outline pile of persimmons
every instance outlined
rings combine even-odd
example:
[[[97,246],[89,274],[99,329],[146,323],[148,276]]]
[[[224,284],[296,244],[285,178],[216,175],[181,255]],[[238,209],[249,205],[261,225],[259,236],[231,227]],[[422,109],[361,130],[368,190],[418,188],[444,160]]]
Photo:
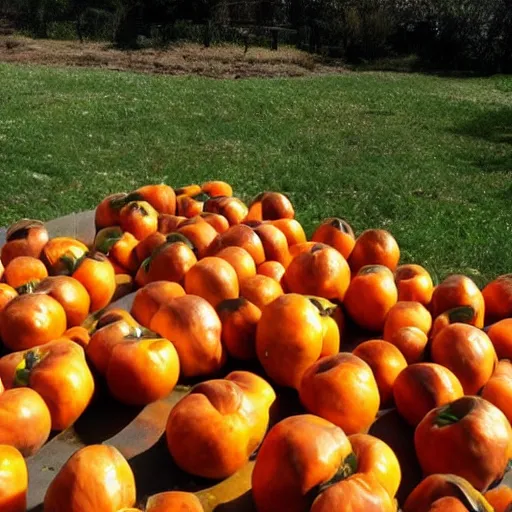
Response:
[[[429,273],[417,264],[401,264],[398,243],[387,230],[369,229],[356,236],[347,221],[335,217],[323,220],[308,241],[289,199],[279,192],[263,192],[248,206],[234,196],[228,183],[214,181],[175,190],[167,185],[150,185],[104,198],[95,211],[96,237],[91,247],[69,237],[50,238],[43,222],[23,220],[9,227],[1,252],[0,333],[4,355],[0,358],[0,512],[25,512],[28,481],[25,458],[35,455],[53,432],[68,429],[88,407],[100,381],[115,399],[125,404],[142,406],[169,396],[179,381],[193,383],[192,389],[170,410],[165,433],[168,450],[177,467],[192,475],[217,481],[229,478],[254,458],[251,496],[258,512],[302,512],[395,511],[404,468],[389,444],[367,432],[383,410],[393,408],[414,431],[415,455],[425,478],[399,504],[404,512],[512,511],[512,490],[501,484],[512,454],[512,275],[499,276],[481,291],[469,277],[453,274],[435,286]],[[92,445],[76,451],[56,475],[44,498],[44,512],[201,511],[204,507],[194,494],[175,491],[162,493],[137,503],[136,483],[128,461],[112,446]],[[269,426],[272,404],[285,388],[295,389],[303,410]],[[136,289],[131,310],[107,307],[117,296]]]

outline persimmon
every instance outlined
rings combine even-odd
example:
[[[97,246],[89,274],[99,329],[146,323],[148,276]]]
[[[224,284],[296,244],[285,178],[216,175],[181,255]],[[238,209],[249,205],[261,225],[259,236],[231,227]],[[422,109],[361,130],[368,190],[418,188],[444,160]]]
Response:
[[[318,496],[313,503],[310,512],[330,512],[335,510],[341,512],[363,511],[368,512],[396,512],[396,505],[385,489],[372,474],[360,474],[358,473],[329,487]]]
[[[290,263],[284,275],[283,280],[285,286],[288,291],[308,295],[312,295],[343,301],[350,283],[350,269],[345,259],[337,250],[324,244],[317,243],[308,250],[296,256]]]
[[[166,243],[167,240],[165,235],[159,232],[155,232],[150,235],[143,240],[138,243],[134,250],[136,261],[139,266],[145,260],[150,257],[155,250],[162,245]]]
[[[9,302],[13,299],[19,295],[16,290],[10,286],[4,283],[0,283],[0,314]],[[0,323],[1,321],[1,315],[0,317]]]
[[[216,257],[226,260],[234,269],[237,275],[240,284],[246,279],[256,275],[256,266],[252,257],[246,250],[241,247],[235,246],[230,246],[222,249],[216,253]]]
[[[158,213],[174,215],[176,208],[176,194],[171,186],[164,184],[152,184],[150,185],[146,185],[139,188],[130,194],[132,199],[140,201],[140,200],[145,201],[151,205]]]
[[[202,192],[202,187],[199,185],[195,184],[191,184],[175,189],[176,196],[178,196],[183,195],[191,197],[195,197],[201,194]]]
[[[449,325],[456,323],[462,323],[471,325],[475,325],[476,311],[472,306],[459,306],[448,310],[435,317],[429,336],[432,339],[443,329]]]
[[[309,509],[314,496],[322,486],[327,486],[354,472],[356,463],[349,440],[341,428],[326,420],[310,414],[289,416],[273,426],[265,438],[258,452],[252,475],[252,493],[258,512],[301,512]]]
[[[290,246],[290,255],[292,262],[294,258],[303,253],[308,252],[316,245],[319,243],[315,242],[307,241],[305,242],[298,243],[292,246]]]
[[[294,209],[292,204],[288,197],[281,193],[277,192],[264,192],[259,198],[261,204],[262,220],[274,220],[286,218],[289,219],[293,219],[295,215]]]
[[[471,325],[458,323],[454,323],[444,328],[432,339],[431,352],[433,362],[440,364],[451,370],[458,378],[463,388],[465,394],[476,394],[487,382],[490,378],[497,362],[496,352],[488,336],[482,331]]]
[[[94,390],[94,380],[85,359],[84,350],[77,344],[66,338],[60,338],[48,343],[34,347],[28,350],[15,352],[0,358],[0,377],[7,389],[17,386],[30,387],[42,397],[49,409],[52,421],[52,430],[64,430],[75,422],[90,403]]]
[[[29,256],[20,256],[13,259],[6,265],[3,278],[7,284],[14,288],[20,288],[29,283],[37,282],[48,276],[47,270],[44,264],[39,259]]]
[[[397,267],[395,271],[395,280],[398,291],[398,301],[412,301],[419,302],[425,306],[429,305],[431,300],[434,287],[432,279],[428,271],[420,265],[412,264],[405,264]]]
[[[261,316],[261,309],[245,298],[239,297],[240,298],[224,300],[217,305],[217,311],[222,324],[221,339],[229,354],[236,359],[245,360],[251,360],[256,358],[255,339],[256,341],[256,328]]]
[[[213,242],[208,251],[209,255],[216,255],[221,250],[226,247],[233,246],[241,247],[249,253],[257,266],[265,260],[265,253],[261,240],[251,227],[245,225],[233,225],[225,232],[219,235]]]
[[[85,288],[89,294],[90,298],[90,308],[92,312],[106,307],[111,301],[116,290],[116,278],[114,270],[111,263],[105,255],[99,252],[91,252],[77,262],[77,264],[71,276],[79,281]]]
[[[276,261],[266,261],[258,266],[257,271],[258,274],[270,277],[279,283],[280,283],[284,275],[286,270],[282,264]]]
[[[232,475],[246,463],[253,452],[262,441],[268,425],[269,417],[269,409],[276,396],[271,386],[260,377],[248,372],[233,372],[224,379],[207,381],[196,385],[170,412],[166,428],[166,436],[168,449],[178,466],[189,473],[207,478],[220,479]]]
[[[226,218],[231,226],[239,224],[244,220],[247,214],[248,210],[247,206],[239,199],[235,197],[220,196],[216,196],[207,200],[204,204],[204,211],[207,212],[220,214]]]
[[[357,346],[353,351],[354,355],[360,358],[370,366],[376,380],[379,392],[381,406],[385,408],[391,404],[393,400],[393,387],[396,379],[402,370],[407,367],[407,362],[401,352],[393,345],[385,341],[376,339],[366,341]]]
[[[387,267],[380,265],[370,265],[361,268],[351,281],[345,296],[344,304],[348,313],[355,323],[361,327],[370,331],[382,331],[388,313],[397,301],[397,291],[392,273]]]
[[[319,302],[294,293],[281,295],[263,309],[261,318],[257,326],[256,343],[256,349],[258,358],[268,376],[280,385],[299,388],[304,372],[323,355],[330,355],[323,348],[327,340],[332,348],[330,353],[335,353],[339,351],[339,332],[337,349],[332,339],[333,335],[331,329],[327,329],[322,317],[325,313]]]
[[[188,492],[172,491],[164,492],[151,496],[146,503],[145,512],[167,512],[171,511],[190,512],[205,512],[199,500],[194,494]]]
[[[312,296],[304,296],[309,299],[315,306],[320,313],[324,333],[322,349],[320,357],[336,354],[340,351],[341,339],[344,326],[344,317],[341,308],[336,304],[322,297]]]
[[[446,311],[461,306],[471,306],[475,311],[475,317],[473,325],[481,329],[484,325],[485,305],[482,293],[477,286],[469,277],[461,275],[455,274],[449,276],[441,283],[436,287],[433,293],[431,303],[431,312],[434,319]]]
[[[38,283],[35,287],[33,292],[39,294],[46,294],[59,302],[65,311],[67,324],[68,328],[81,325],[87,317],[89,313],[91,300],[86,288],[77,279],[66,276],[50,276]]]
[[[180,224],[187,220],[187,217],[183,216],[174,215],[160,214],[158,217],[158,232],[165,235],[176,231]]]
[[[495,349],[499,359],[512,359],[512,318],[506,318],[495,323],[486,331]]]
[[[433,363],[416,363],[409,366],[400,373],[394,382],[393,393],[395,404],[400,415],[411,425],[415,427],[426,415],[430,410],[444,405],[464,396],[463,387],[453,372],[443,366]]]
[[[512,274],[506,274],[498,277],[486,285],[482,290],[482,294],[485,304],[485,319],[487,324],[493,323],[506,318],[512,317]]]
[[[216,257],[206,257],[196,263],[186,274],[184,280],[184,285],[185,291],[189,294],[200,296],[205,299],[214,307],[224,300],[237,298],[239,295],[239,286],[237,274],[234,269],[226,260]]]
[[[28,294],[16,297],[9,302],[2,311],[0,329],[2,341],[11,351],[18,351],[46,343],[61,336],[67,328],[65,310],[57,300],[45,294]]]
[[[43,222],[37,220],[23,219],[9,226],[6,233],[6,241],[1,250],[1,263],[6,267],[12,259],[21,256],[28,256],[36,258],[40,257],[43,248],[49,240],[48,232]]]
[[[94,250],[109,256],[109,259],[122,268],[126,272],[134,273],[137,269],[138,265],[138,261],[136,252],[136,248],[139,244],[139,240],[132,234],[128,232],[124,232],[117,226],[101,229],[95,237],[94,246]]]
[[[50,275],[70,275],[78,260],[85,256],[88,252],[87,246],[78,240],[68,237],[57,237],[49,240],[42,250],[41,259],[46,266]]]
[[[468,481],[461,477],[453,474],[433,474],[428,476],[424,479],[416,486],[408,497],[403,508],[404,512],[454,512],[472,510],[472,511],[493,512],[492,508],[485,498]],[[456,501],[448,501],[450,499]]]
[[[11,445],[18,449],[23,456],[27,457],[37,453],[49,437],[51,428],[51,417],[48,407],[40,395],[35,391],[29,388],[13,388],[0,393],[0,445]]]
[[[8,445],[0,445],[0,509],[3,512],[26,512],[27,506],[28,474],[26,463],[21,453],[15,447]]]
[[[395,497],[401,482],[401,471],[400,464],[393,450],[382,440],[371,435],[365,434],[353,434],[348,437],[357,460],[357,473],[372,474],[388,493],[391,498]]]
[[[219,234],[223,233],[228,230],[230,226],[228,220],[222,215],[214,213],[208,212],[203,212],[198,216],[212,226]]]
[[[284,293],[280,284],[272,278],[258,274],[255,275],[244,280],[240,286],[240,295],[254,304],[260,309],[262,309],[268,304],[272,302]]]
[[[176,214],[181,217],[191,218],[198,215],[203,212],[204,206],[204,202],[197,200],[190,196],[186,195],[177,195],[176,200]]]
[[[512,453],[512,429],[504,414],[496,407],[482,398],[474,396],[464,396],[450,403],[431,410],[418,425],[415,431],[414,442],[418,459],[425,475],[437,473],[452,473],[466,479],[479,491],[486,491],[491,484],[503,476]]]
[[[494,405],[504,413],[508,420],[512,423],[512,363],[508,360],[501,360],[498,364],[493,374],[482,390],[481,396]]]
[[[287,240],[289,247],[291,247],[296,244],[303,243],[307,241],[305,232],[301,224],[295,219],[285,218],[277,219],[269,222],[274,226],[281,230],[285,236]]]
[[[321,359],[314,363],[304,372],[299,389],[300,400],[308,411],[326,419],[340,427],[349,435],[366,431],[374,421],[380,406],[379,391],[376,380],[369,365],[357,356],[349,353],[339,353]]]
[[[119,215],[120,210],[126,203],[126,197],[129,195],[125,193],[114,193],[116,194],[111,194],[104,198],[98,205],[95,211],[95,226],[97,231],[103,228],[118,225],[120,220]]]
[[[134,475],[128,463],[121,453],[114,446],[104,445],[90,445],[76,451],[68,460],[56,475],[46,492],[44,500],[44,512],[64,511],[69,512],[89,512],[93,510],[104,512],[117,512],[121,509],[131,507],[135,504],[136,492]]]
[[[134,297],[131,309],[131,313],[136,320],[142,325],[146,327],[150,325],[152,318],[161,306],[171,299],[182,296],[186,294],[185,290],[178,283],[165,281],[153,281],[137,291]]]
[[[157,231],[158,225],[158,213],[147,201],[131,201],[124,206],[120,211],[119,216],[119,225],[123,231],[131,233],[137,240],[142,240],[152,233]]]
[[[193,295],[187,295],[169,300],[163,304],[151,319],[149,329],[172,341],[178,353],[182,375],[186,377],[193,377],[213,374],[221,368],[225,361],[225,355],[221,342],[221,322],[214,308],[203,298]]]
[[[408,364],[412,364],[422,361],[424,358],[426,348],[428,341],[428,337],[423,331],[416,327],[402,327],[395,332],[388,341],[400,350],[400,351],[405,358]]]
[[[160,281],[162,280],[176,282],[182,282],[186,274],[197,262],[197,258],[193,250],[193,246],[189,240],[182,235],[176,234],[169,234],[166,239],[166,243],[158,247],[152,254],[149,259],[142,263],[141,268],[145,268],[147,275],[147,282]]]
[[[353,230],[345,220],[338,218],[328,218],[319,225],[312,236],[312,241],[326,244],[337,250],[346,259],[348,259],[352,251],[355,244],[355,238]]]
[[[512,489],[507,486],[501,486],[488,491],[484,494],[484,498],[488,501],[489,505],[494,509],[494,512],[510,512],[510,508],[512,504]]]
[[[186,237],[193,245],[197,253],[198,258],[202,258],[205,255],[208,248],[213,241],[218,235],[217,231],[212,226],[206,222],[201,220],[202,221],[191,224],[183,223],[176,231]]]
[[[399,247],[395,239],[388,231],[379,229],[368,229],[358,236],[348,261],[352,272],[356,274],[362,267],[370,265],[382,265],[388,268],[393,272],[396,270],[400,257],[400,252]]]
[[[67,329],[62,336],[68,338],[80,346],[85,349],[90,341],[90,334],[88,330],[84,327],[80,326],[76,326]]]
[[[407,327],[417,327],[427,335],[429,334],[432,324],[432,319],[430,313],[421,303],[412,301],[398,301],[389,311],[385,321],[383,337],[387,341],[391,340],[394,335],[400,328]]]
[[[226,197],[230,197],[233,195],[233,191],[231,185],[223,181],[209,181],[202,184],[201,191],[211,197],[223,196]]]
[[[287,267],[290,261],[290,254],[287,240],[284,234],[276,227],[267,223],[263,223],[253,229],[261,240],[263,245],[266,260],[272,260],[280,262],[285,267]]]

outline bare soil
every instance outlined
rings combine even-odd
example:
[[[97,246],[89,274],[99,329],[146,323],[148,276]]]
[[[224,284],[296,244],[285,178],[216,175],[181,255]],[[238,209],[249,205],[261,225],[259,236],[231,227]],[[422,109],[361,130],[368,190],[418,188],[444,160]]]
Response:
[[[35,40],[22,36],[0,36],[0,62],[35,64],[63,67],[82,67],[174,75],[195,75],[218,78],[281,77],[300,77],[323,74],[337,74],[347,70],[339,63],[327,65],[308,53],[289,47],[282,47],[277,51],[256,47],[250,48],[245,55],[243,46],[225,45],[206,48],[196,44],[178,44],[165,49],[144,49],[133,51],[125,51],[114,48],[109,43],[47,40]]]

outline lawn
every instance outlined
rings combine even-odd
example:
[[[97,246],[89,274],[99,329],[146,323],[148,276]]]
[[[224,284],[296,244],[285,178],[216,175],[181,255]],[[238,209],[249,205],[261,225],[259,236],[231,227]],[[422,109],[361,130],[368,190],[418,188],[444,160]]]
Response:
[[[440,278],[450,272],[465,272],[480,284],[500,273],[512,272],[512,77],[458,78],[374,72],[349,72],[331,76],[285,79],[218,80],[194,77],[172,77],[93,70],[51,68],[0,64],[0,171],[1,179],[0,226],[25,216],[46,219],[93,207],[109,192],[128,190],[145,183],[164,181],[175,186],[221,178],[232,183],[237,194],[247,200],[261,190],[281,190],[291,197],[299,218],[309,233],[326,216],[346,217],[357,233],[370,226],[388,229],[395,235],[402,249],[402,262],[421,262]]]

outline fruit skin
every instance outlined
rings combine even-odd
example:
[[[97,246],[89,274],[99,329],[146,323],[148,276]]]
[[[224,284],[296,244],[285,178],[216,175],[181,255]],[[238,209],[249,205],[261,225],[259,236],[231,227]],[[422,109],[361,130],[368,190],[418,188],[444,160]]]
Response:
[[[432,279],[428,271],[419,265],[413,264],[399,265],[395,271],[395,281],[398,291],[398,301],[414,301],[419,302],[425,306],[430,304],[434,287]]]
[[[448,404],[431,410],[418,425],[415,432],[414,441],[418,459],[425,475],[437,473],[453,473],[466,479],[479,491],[486,491],[491,484],[502,477],[512,453],[512,429],[504,414],[496,407],[482,398],[474,396],[464,396]]]
[[[432,409],[449,403],[463,396],[464,392],[458,379],[450,370],[438,364],[432,363],[417,363],[409,366],[402,371],[395,380],[393,390],[394,400],[399,413],[409,424],[415,427],[426,415]]]
[[[335,249],[324,244],[316,243],[309,250],[302,253],[293,258],[287,269],[283,278],[284,287],[291,292],[318,296],[333,300],[343,301],[350,283],[351,275],[349,266],[343,256]]]
[[[505,486],[501,486],[486,492],[484,495],[485,498],[494,509],[494,512],[510,512],[510,507],[512,503],[512,488]]]
[[[41,253],[41,259],[46,266],[48,270],[49,275],[70,275],[76,266],[76,262],[88,253],[88,247],[80,241],[70,237],[57,237],[49,240],[45,245]]]
[[[295,215],[293,207],[290,201],[285,195],[278,192],[263,192],[254,198],[249,207],[249,211],[247,215],[247,219],[254,220],[266,220],[289,219],[293,219]]]
[[[428,336],[432,325],[432,318],[428,310],[420,302],[406,301],[398,301],[390,310],[385,321],[383,337],[386,341],[390,341],[395,333],[400,329],[404,327],[417,327]]]
[[[255,345],[257,325],[261,317],[261,310],[251,302],[241,297],[236,299],[226,300],[220,303],[217,307],[217,312],[222,323],[221,339],[229,355],[237,359],[244,360],[252,360],[256,358],[256,352]]]
[[[214,308],[222,301],[228,299],[233,299],[239,297],[239,286],[238,277],[234,269],[228,262],[221,258],[215,257],[206,257],[199,261],[192,267],[187,272],[184,279],[184,287],[187,294],[196,295],[201,297],[208,301]]]
[[[506,318],[495,323],[487,330],[487,334],[493,344],[499,359],[512,359],[512,318]]]
[[[30,387],[42,397],[49,409],[52,421],[52,430],[64,430],[75,422],[89,404],[92,398],[94,390],[94,380],[85,359],[84,350],[77,344],[67,338],[61,338],[25,351],[15,352],[0,358],[0,377],[7,390],[16,386],[23,386]]]
[[[193,494],[188,492],[170,491],[168,492],[164,492],[151,496],[148,500],[146,505],[145,512],[167,512],[171,511],[182,512],[205,512],[198,498]]]
[[[494,405],[504,413],[508,420],[512,423],[512,363],[508,360],[500,360],[493,374],[490,379],[484,387],[481,394],[482,398],[488,401]]]
[[[348,259],[352,251],[355,244],[355,238],[353,230],[345,220],[338,218],[328,218],[319,225],[313,234],[311,239],[312,241],[326,244],[334,248],[346,259]]]
[[[47,406],[41,396],[35,391],[29,388],[14,388],[0,393],[0,443],[16,447],[25,458],[37,453],[49,437],[51,428],[51,417]]]
[[[166,436],[168,448],[173,458],[180,468],[192,474],[206,478],[221,479],[232,475],[248,461],[249,457],[261,442],[267,429],[269,418],[269,408],[276,398],[272,387],[260,377],[248,372],[231,372],[225,379],[211,380],[196,385],[170,412],[166,428]]]
[[[425,355],[425,351],[428,341],[427,335],[417,327],[402,327],[395,332],[388,341],[400,350],[409,365],[422,361]]]
[[[200,186],[196,184],[190,184],[177,189],[175,189],[175,192],[176,196],[184,195],[185,196],[191,197],[195,197],[201,194],[202,190],[201,186]]]
[[[121,208],[119,215],[119,225],[123,231],[131,233],[136,239],[141,240],[153,233],[157,231],[158,225],[158,213],[147,201],[131,201]]]
[[[356,512],[360,511],[371,512],[396,512],[396,505],[385,489],[372,474],[361,474],[357,473],[333,485],[319,495],[313,503],[310,512]]]
[[[379,390],[370,366],[360,358],[350,353],[340,353],[322,358],[313,364],[304,372],[299,391],[300,399],[305,408],[310,412],[328,420],[341,428],[348,435],[365,432],[374,421],[380,406]]]
[[[374,375],[379,391],[381,407],[386,407],[392,404],[393,400],[393,387],[396,379],[401,372],[407,367],[407,363],[404,357],[398,349],[390,343],[382,340],[369,340],[360,344],[353,350],[353,354],[367,363],[370,367]]]
[[[2,311],[0,324],[1,336],[4,344],[12,351],[22,350],[46,343],[57,338],[63,334],[66,329],[66,313],[61,304],[51,297],[44,294],[30,294],[19,296],[11,300]]]
[[[383,330],[386,318],[389,311],[397,302],[397,291],[392,273],[387,267],[380,265],[373,265],[364,267],[359,270],[358,274],[354,276],[345,295],[344,304],[351,318],[361,327],[370,331],[378,332]]]
[[[44,512],[89,512],[93,510],[105,512],[117,512],[121,509],[131,507],[135,504],[136,495],[134,475],[127,461],[115,447],[107,445],[90,445],[79,450],[72,455],[57,474],[47,490],[44,500]]]
[[[296,219],[283,218],[268,222],[282,231],[286,238],[289,246],[290,247],[297,244],[306,242],[307,240],[305,232],[302,226]]]
[[[481,329],[484,325],[485,305],[482,293],[474,282],[469,278],[462,275],[455,274],[449,276],[435,288],[432,296],[431,307],[431,312],[434,319],[446,311],[461,306],[472,306],[475,311],[475,317],[471,324]]]
[[[255,264],[258,265],[265,261],[265,254],[262,242],[253,229],[246,225],[240,224],[242,225],[233,225],[225,232],[219,235],[211,244],[208,251],[208,255],[214,256],[225,247],[234,246],[242,247],[244,249],[250,254],[253,259]]]
[[[462,323],[470,325],[474,325],[476,317],[476,310],[471,306],[459,306],[448,310],[435,317],[429,336],[431,339],[435,338],[440,331],[446,327],[455,323]]]
[[[119,212],[123,205],[126,204],[127,193],[115,193],[107,196],[97,205],[95,212],[95,226],[97,231],[107,227],[114,226],[119,224]]]
[[[214,181],[209,181],[202,184],[201,188],[202,192],[207,194],[211,197],[221,196],[230,197],[232,196],[233,192],[231,185],[224,181],[212,180]]]
[[[241,223],[247,215],[248,209],[246,205],[239,199],[234,197],[218,196],[208,199],[204,204],[204,212],[215,213],[224,216],[228,221],[230,226],[236,225]]]
[[[218,235],[217,231],[209,224],[201,219],[201,217],[195,217],[198,221],[192,222],[192,219],[181,224],[176,232],[186,237],[193,245],[198,258],[200,259],[205,256],[210,245]]]
[[[419,483],[409,495],[403,507],[403,512],[428,512],[432,511],[447,512],[455,512],[471,510],[477,510],[483,512],[492,512],[492,509],[486,500],[468,481],[461,477],[453,474],[434,474],[428,476]],[[448,501],[447,498],[455,498],[458,503],[454,501]],[[441,499],[445,504],[442,508]],[[435,503],[438,507],[432,507]]]
[[[181,217],[190,218],[194,217],[198,215],[203,212],[204,203],[193,198],[187,195],[180,195],[182,194],[176,196],[176,214]]]
[[[211,375],[222,367],[225,361],[225,354],[221,342],[221,322],[214,308],[203,298],[192,295],[187,295],[175,298],[162,305],[153,317],[149,326],[151,330],[172,341],[178,353],[183,377],[193,377]]]
[[[275,280],[280,284],[285,273],[285,269],[283,265],[276,261],[266,261],[258,266],[257,271],[258,274],[273,278]]]
[[[35,258],[39,258],[43,248],[49,240],[49,236],[46,228],[42,222],[37,220],[23,219],[9,226],[6,235],[6,241],[1,250],[1,263],[6,267],[12,259],[21,256],[30,256]]]
[[[3,512],[26,512],[27,504],[28,474],[26,463],[22,455],[15,447],[7,445],[0,445],[0,509]]]
[[[131,194],[139,200],[147,201],[158,213],[174,215],[176,208],[176,194],[171,186],[164,184],[149,184],[141,187]]]
[[[265,222],[253,228],[253,229],[262,242],[265,254],[265,259],[268,260],[278,261],[286,268],[291,260],[289,249],[288,242],[283,232],[271,224]]]
[[[186,293],[182,286],[178,283],[165,281],[153,281],[137,291],[134,298],[130,312],[137,321],[145,327],[149,327],[152,318],[159,308],[169,300],[178,297],[184,296]]]
[[[486,285],[482,291],[483,298],[485,303],[485,316],[486,324],[490,324],[512,316],[512,274],[506,274],[498,277]]]
[[[351,445],[343,430],[326,420],[310,414],[304,414],[286,418],[275,425],[266,436],[258,452],[252,475],[252,493],[258,512],[299,512],[308,511],[311,504],[311,499],[308,493],[314,492],[315,488],[330,481],[341,468],[351,474],[346,461],[352,453]]]
[[[400,258],[400,252],[398,244],[392,235],[387,231],[379,229],[369,229],[360,234],[356,241],[348,261],[353,274],[355,275],[362,267],[370,265],[382,265],[388,267],[393,273],[396,269]]]
[[[284,294],[282,286],[275,280],[266,276],[257,274],[243,281],[240,287],[240,295],[248,300],[262,310],[265,306]]]
[[[233,267],[238,277],[239,284],[242,284],[244,280],[255,275],[256,275],[256,266],[252,257],[246,250],[241,247],[235,246],[229,246],[222,249],[215,256],[226,260]]]
[[[259,361],[263,366],[268,376],[279,385],[299,388],[302,377],[307,368],[323,355],[339,352],[339,332],[337,348],[332,341],[332,332],[327,329],[322,317],[322,311],[308,298],[298,294],[283,294],[265,307],[262,312],[262,316],[258,324],[256,334],[256,350]],[[333,348],[324,352],[324,344],[327,340]]]
[[[47,270],[44,264],[39,259],[29,256],[20,256],[11,260],[8,265],[6,265],[3,278],[6,283],[16,289],[21,287],[30,282],[37,282],[48,276]]]
[[[431,353],[433,362],[440,364],[451,370],[458,378],[466,395],[477,394],[490,378],[497,362],[495,350],[488,336],[482,331],[471,325],[459,323],[454,323],[441,330],[432,340]]]
[[[393,450],[383,441],[373,436],[365,434],[354,434],[348,437],[357,460],[357,473],[372,474],[384,488],[392,499],[394,498],[400,485],[401,479],[401,471],[400,464]]]

